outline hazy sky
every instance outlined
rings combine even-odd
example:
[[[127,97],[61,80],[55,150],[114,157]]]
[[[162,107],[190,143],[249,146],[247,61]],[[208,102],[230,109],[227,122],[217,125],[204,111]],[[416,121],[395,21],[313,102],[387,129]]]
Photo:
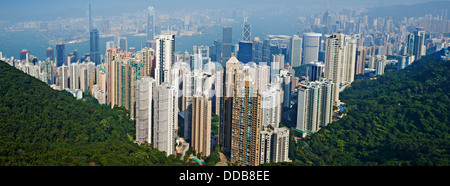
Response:
[[[343,7],[354,7],[356,8],[363,7],[367,8],[403,4],[412,4],[430,1],[432,0],[62,0],[23,0],[19,1],[11,0],[1,0],[2,13],[0,15],[0,20],[40,20],[53,19],[58,16],[65,17],[81,17],[85,15],[89,3],[92,3],[94,15],[120,15],[125,12],[132,12],[145,10],[145,7],[152,6],[159,11],[174,11],[182,9],[191,9],[202,10],[200,9],[235,8],[271,7],[294,8],[303,7],[305,11],[323,11],[322,8],[330,7],[330,9],[336,6]]]

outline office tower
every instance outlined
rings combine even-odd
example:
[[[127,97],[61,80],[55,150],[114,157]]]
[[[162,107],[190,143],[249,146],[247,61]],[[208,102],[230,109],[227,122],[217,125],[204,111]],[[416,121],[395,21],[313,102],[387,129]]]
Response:
[[[21,61],[25,61],[28,62],[27,57],[29,55],[29,51],[27,49],[23,49],[20,53],[20,59]]]
[[[418,27],[414,32],[414,46],[413,55],[415,56],[415,60],[417,60],[421,59],[422,56],[426,55],[425,38],[425,31],[422,29],[424,28]]]
[[[222,51],[222,62],[226,62],[231,58],[232,50],[232,27],[230,26],[226,26],[224,27],[223,28]]]
[[[211,148],[211,112],[212,108],[211,101],[206,95],[195,95],[192,108],[192,131],[191,144],[193,149],[196,153],[200,153],[204,156],[209,156]]]
[[[281,82],[281,86],[284,92],[283,99],[283,108],[290,108],[291,96],[291,90],[292,84],[291,80],[292,76],[293,75],[289,74],[287,70],[281,70],[280,73]]]
[[[321,35],[322,34],[316,33],[304,33],[303,38],[303,53],[302,64],[305,64],[318,60],[319,48],[319,42]]]
[[[193,68],[195,69],[195,68],[199,69],[203,69],[203,65],[208,63],[210,62],[209,51],[210,51],[208,46],[204,46],[202,45],[197,47],[199,48],[197,49],[198,53],[198,62],[197,67]]]
[[[260,164],[260,141],[261,119],[261,97],[253,86],[251,81],[248,81],[250,78],[242,73],[237,73],[235,81],[237,85],[234,94],[232,112],[231,144],[231,149],[230,162],[243,165],[256,166]]]
[[[352,83],[354,81],[355,71],[356,50],[356,39],[347,39],[344,43],[343,51],[342,55],[341,76],[340,84],[344,85],[348,85]]]
[[[175,62],[175,58],[174,54],[175,48],[175,35],[158,35],[156,39],[156,48],[155,53],[156,51],[155,73],[155,79],[158,86],[164,82],[170,82],[170,79],[169,74],[172,66]]]
[[[332,99],[334,92],[334,83],[331,81],[318,81],[314,82],[308,82],[304,85],[302,85],[298,92],[298,103],[297,120],[297,124],[296,129],[305,135],[307,133],[312,133],[316,132],[321,128],[332,122],[333,101]]]
[[[252,61],[253,59],[253,55],[252,57],[253,51],[253,43],[249,41],[240,41],[239,44],[238,59],[240,62],[247,63]]]
[[[92,32],[91,31],[93,27],[92,16],[91,12],[92,14],[91,9],[91,4],[89,4],[88,13],[88,22],[89,20],[88,25],[89,23],[88,28],[88,32]]]
[[[214,44],[210,46],[209,47],[209,51],[210,49],[209,53],[210,61],[213,62],[217,62],[216,47]]]
[[[154,69],[155,71],[155,53],[154,49],[145,47],[147,48],[145,48],[141,49],[142,56],[143,70],[143,76],[149,76],[154,78],[155,77],[154,73],[155,75]]]
[[[91,61],[95,63],[95,65],[97,65],[101,63],[100,59],[99,42],[99,33],[97,29],[98,28],[93,28],[90,32],[90,57]]]
[[[75,49],[72,54],[73,54],[73,61],[75,62],[80,60],[79,53],[77,49]]]
[[[62,41],[58,41],[57,45],[56,46],[56,63],[58,67],[62,65],[62,64],[66,64],[67,65],[65,62],[65,46]]]
[[[218,39],[214,41],[215,51],[215,60],[211,60],[214,62],[222,62],[222,41],[221,43],[220,39]]]
[[[281,54],[272,54],[272,61],[271,66],[278,68],[280,71],[280,69],[284,69],[284,67],[285,55]]]
[[[247,21],[247,17],[245,17],[243,27],[242,41],[246,41],[251,42],[251,26]]]
[[[291,54],[290,52],[291,58],[291,66],[293,67],[297,67],[301,65],[302,65],[302,37],[301,39],[298,35],[294,35],[291,39]]]
[[[154,9],[151,5],[149,8],[148,6],[147,17],[147,41],[152,40],[154,40],[155,32],[155,14]]]
[[[54,53],[53,48],[50,47],[46,49],[46,58],[52,60],[53,60],[54,56]]]
[[[152,126],[153,114],[152,110],[153,104],[153,89],[155,85],[155,80],[151,77],[146,76],[135,82],[137,83],[136,90],[136,142],[139,144],[146,143],[151,144],[153,138],[152,134],[152,130],[153,124]]]
[[[307,80],[310,81],[318,81],[322,78],[324,78],[324,69],[325,65],[322,62],[316,61],[309,63],[307,69]]]
[[[127,38],[125,37],[120,37],[118,43],[119,48],[120,46],[120,51],[125,51],[125,53],[128,49],[126,48],[128,47],[127,42]]]
[[[260,37],[255,37],[253,42],[254,48],[253,62],[254,61],[256,63],[262,62],[263,46],[263,42],[258,38]]]
[[[271,60],[271,47],[270,40],[269,38],[265,38],[263,42],[262,55],[262,62],[264,62],[269,63]]]
[[[153,148],[166,152],[167,156],[171,155],[174,151],[176,131],[176,127],[177,123],[176,121],[178,112],[177,107],[177,101],[175,93],[175,87],[166,82],[156,86],[153,92],[153,100],[154,104],[153,111],[153,121],[154,125],[153,130]]]
[[[325,63],[325,76],[326,80],[331,80],[334,84],[335,89],[333,95],[334,106],[338,106],[339,104],[339,96],[338,98],[339,91],[341,72],[340,74],[340,69],[342,58],[342,54],[344,38],[344,34],[340,33],[335,33],[328,37],[327,36]]]
[[[363,46],[359,46],[357,47],[356,56],[356,60],[355,75],[364,74],[365,64],[366,48],[365,50]]]

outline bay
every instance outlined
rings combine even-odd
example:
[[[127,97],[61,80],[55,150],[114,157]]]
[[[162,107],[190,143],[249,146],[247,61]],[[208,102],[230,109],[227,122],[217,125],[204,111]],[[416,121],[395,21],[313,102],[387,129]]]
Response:
[[[17,31],[13,32],[0,32],[0,51],[3,55],[3,57],[10,57],[19,58],[20,51],[23,49],[29,50],[30,54],[35,56],[41,60],[45,60],[47,47],[53,47],[55,54],[56,52],[55,46],[49,45],[49,40],[37,31]],[[291,36],[301,31],[302,27],[298,24],[296,24],[297,18],[295,17],[283,16],[271,16],[267,17],[252,17],[248,20],[251,25],[252,23],[252,39],[259,36],[261,40],[268,35],[287,35]],[[219,39],[222,40],[222,29],[224,25],[216,25],[211,27],[212,32],[199,35],[175,37],[175,52],[180,53],[187,51],[192,54],[193,45],[201,46],[199,45],[209,46],[213,44],[215,40]],[[89,52],[89,40],[83,42],[67,44],[65,46],[65,55],[72,53],[75,49],[79,51],[80,57]],[[128,47],[135,47],[135,51],[138,51],[146,45],[146,37],[138,35],[122,35],[122,37],[127,37]],[[233,27],[233,43],[236,44],[242,39],[242,21],[236,21],[228,25]],[[106,42],[115,40],[113,37],[107,37],[103,38],[100,38],[100,52],[103,56],[106,51]]]

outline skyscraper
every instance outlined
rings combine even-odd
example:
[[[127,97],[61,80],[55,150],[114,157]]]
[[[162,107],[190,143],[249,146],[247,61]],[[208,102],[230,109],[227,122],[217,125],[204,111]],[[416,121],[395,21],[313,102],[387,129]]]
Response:
[[[54,53],[53,48],[49,47],[46,49],[46,58],[52,60],[53,60],[54,56]]]
[[[253,55],[252,57],[253,51],[253,43],[249,41],[240,41],[239,44],[238,59],[239,61],[244,63],[251,62],[253,59]]]
[[[97,28],[93,28],[90,32],[90,57],[91,61],[95,63],[95,65],[97,65],[101,63],[99,48],[99,33]]]
[[[261,97],[253,86],[251,81],[249,81],[249,76],[247,76],[242,73],[237,73],[237,79],[235,80],[238,85],[234,92],[232,112],[231,141],[231,151],[230,162],[243,165],[256,166],[260,164],[260,146],[261,114]]]
[[[142,56],[143,70],[143,76],[149,76],[154,78],[155,60],[155,53],[154,49],[145,47],[147,48],[145,48],[141,49]]]
[[[151,5],[149,8],[148,6],[147,19],[147,41],[152,40],[154,40],[155,32],[155,16],[154,9]]]
[[[29,51],[27,49],[23,49],[20,53],[20,60],[23,61],[27,61],[28,63],[27,58],[28,54],[29,56]]]
[[[93,28],[93,24],[91,8],[91,4],[89,4],[88,11],[88,28],[87,32],[91,32],[92,28]]]
[[[253,61],[256,63],[258,63],[262,61],[263,57],[262,54],[263,56],[263,42],[258,38],[260,37],[255,37],[253,42],[254,46],[254,50]],[[268,62],[267,60],[266,62]]]
[[[245,18],[243,26],[243,30],[242,41],[246,41],[251,42],[251,25],[247,22],[247,18]]]
[[[121,51],[126,51],[128,50],[127,46],[128,48],[127,42],[127,38],[125,37],[120,37],[118,46],[119,46]]]
[[[158,35],[156,41],[156,57],[155,72],[155,76],[156,84],[159,85],[163,83],[164,82],[170,82],[170,79],[169,74],[172,66],[175,62],[175,58],[174,54],[175,48],[175,35]]]
[[[136,92],[136,142],[139,144],[146,142],[150,144],[152,143],[152,127],[153,127],[152,123],[153,117],[152,119],[153,113],[153,89],[155,85],[155,81],[153,78],[146,76],[137,81]]]
[[[317,33],[305,33],[303,36],[303,53],[302,64],[307,64],[314,61],[318,60],[320,42],[319,42],[321,34]]]
[[[422,29],[424,28],[418,27],[414,32],[414,46],[413,55],[415,56],[415,60],[417,60],[421,59],[422,56],[426,55],[425,38],[425,31]]]
[[[302,38],[301,38],[297,35],[293,35],[295,36],[291,38],[291,66],[293,67],[297,67],[301,65],[302,65]]]
[[[224,81],[222,85],[223,95],[220,99],[220,110],[221,116],[220,114],[219,129],[219,145],[223,148],[225,155],[229,155],[231,147],[231,134],[232,112],[234,95],[234,91],[236,88],[235,77],[238,73],[236,71],[241,69],[240,62],[233,56],[227,61],[225,66],[222,80]],[[219,85],[220,87],[220,82]]]
[[[327,38],[326,44],[325,59],[325,76],[326,80],[329,80],[333,82],[335,87],[333,95],[334,106],[338,106],[339,104],[339,96],[338,98],[339,90],[341,73],[340,72],[342,60],[342,56],[344,41],[344,34],[340,33],[335,33],[328,37]]]
[[[307,80],[310,81],[318,81],[322,78],[324,78],[324,65],[323,63],[318,61],[314,61],[314,62],[309,63],[307,69]]]
[[[296,129],[304,134],[317,132],[321,127],[324,127],[329,124],[332,120],[333,103],[332,99],[334,92],[334,83],[331,81],[316,81],[314,82],[308,82],[299,89],[298,94],[298,103],[297,120],[297,124]]]
[[[359,46],[357,47],[356,56],[356,66],[355,75],[364,74],[365,64],[366,48],[365,50],[363,46]]]
[[[175,87],[167,83],[164,83],[155,87],[153,98],[154,102],[153,113],[153,120],[154,124],[153,131],[153,148],[166,152],[167,156],[168,156],[174,153],[175,140],[177,123],[176,119],[178,114],[177,105],[177,101],[175,93],[176,92]]]
[[[62,64],[66,64],[67,65],[65,62],[65,46],[63,42],[62,41],[58,41],[57,45],[56,46],[56,63],[58,67],[62,65]]]
[[[210,156],[211,140],[211,113],[212,109],[211,100],[205,95],[195,95],[192,110],[192,134],[191,141],[192,147],[197,153],[201,153],[204,156]]]
[[[230,59],[232,52],[232,27],[230,26],[227,26],[223,27],[223,36],[222,43],[223,41],[222,48],[222,62],[226,62]]]
[[[341,77],[340,84],[345,85],[349,85],[354,81],[355,71],[356,51],[356,39],[346,39],[344,43],[341,70]]]

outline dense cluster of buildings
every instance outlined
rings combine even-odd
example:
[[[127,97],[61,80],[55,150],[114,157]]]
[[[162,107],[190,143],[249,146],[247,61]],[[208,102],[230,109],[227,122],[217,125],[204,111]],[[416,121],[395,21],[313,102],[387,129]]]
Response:
[[[223,26],[223,38],[215,40],[211,46],[193,46],[192,53],[175,53],[175,34],[155,34],[155,13],[153,7],[147,9],[147,46],[138,51],[126,45],[126,38],[116,37],[115,41],[107,42],[107,49],[104,58],[99,52],[99,35],[96,27],[90,27],[90,52],[81,57],[76,51],[66,56],[63,42],[56,44],[56,57],[51,47],[47,49],[47,60],[39,61],[26,50],[20,51],[20,59],[6,59],[7,63],[45,82],[57,90],[66,90],[78,97],[80,92],[89,92],[102,103],[114,107],[124,107],[130,111],[130,118],[136,121],[136,143],[149,145],[170,155],[186,152],[177,147],[191,148],[205,156],[209,156],[213,148],[221,147],[222,151],[232,163],[254,166],[265,163],[288,161],[289,129],[280,125],[284,111],[296,110],[295,131],[306,135],[314,133],[332,122],[336,111],[343,107],[339,99],[340,92],[351,85],[357,75],[370,74],[383,76],[385,67],[390,62],[387,57],[394,58],[399,70],[403,69],[429,52],[433,52],[449,46],[450,40],[442,35],[443,26],[428,26],[446,21],[441,18],[417,21],[403,19],[395,25],[391,18],[372,18],[327,12],[322,16],[314,16],[304,19],[304,23],[311,22],[306,29],[291,36],[281,35],[268,35],[264,38],[252,37],[250,23],[244,20],[242,38],[239,43],[233,45],[232,26]],[[219,115],[219,136],[211,136],[211,122],[212,114]],[[301,66],[307,66],[305,76],[295,75],[295,69]],[[177,143],[184,140],[188,145]]]

